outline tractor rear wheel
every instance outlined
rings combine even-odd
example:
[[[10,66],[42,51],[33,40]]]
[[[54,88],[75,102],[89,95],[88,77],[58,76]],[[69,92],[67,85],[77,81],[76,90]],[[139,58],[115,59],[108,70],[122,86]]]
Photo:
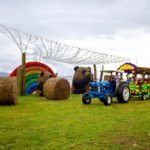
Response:
[[[118,87],[117,94],[117,98],[119,103],[127,103],[129,101],[130,97],[130,90],[128,86],[129,85],[123,84],[122,84]]]
[[[91,96],[90,98],[89,93],[84,93],[82,96],[82,100],[83,104],[90,104],[91,102]]]
[[[112,101],[112,97],[108,94],[106,94],[104,100],[104,105],[106,106],[111,105]]]

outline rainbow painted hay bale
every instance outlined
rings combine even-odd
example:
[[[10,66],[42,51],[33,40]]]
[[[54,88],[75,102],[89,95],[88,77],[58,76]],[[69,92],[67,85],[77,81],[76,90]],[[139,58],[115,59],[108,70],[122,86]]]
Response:
[[[43,89],[44,96],[48,99],[53,100],[58,100],[67,99],[69,97],[70,93],[70,86],[69,82],[65,79],[64,78],[60,78],[56,77],[58,78],[51,78],[47,80],[44,84]]]
[[[17,81],[16,77],[0,77],[0,105],[13,105],[17,103],[17,97],[18,93],[17,86]]]

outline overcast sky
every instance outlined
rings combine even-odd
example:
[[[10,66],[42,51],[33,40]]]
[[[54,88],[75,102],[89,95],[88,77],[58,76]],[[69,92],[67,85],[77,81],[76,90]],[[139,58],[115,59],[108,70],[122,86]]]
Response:
[[[133,60],[133,64],[137,62],[137,65],[150,67],[149,51],[150,47],[150,0],[25,0],[0,0],[0,24],[6,25],[20,30],[29,33],[42,37],[75,46],[105,53],[119,56],[136,58],[138,61]],[[0,33],[0,48],[1,52],[0,59],[0,71],[10,72],[14,69],[21,63],[20,59],[21,57],[20,52],[15,44],[6,37]],[[51,67],[55,67],[58,73],[63,75],[72,74],[74,65],[64,64],[58,62],[50,61]],[[119,68],[115,64],[114,67]]]

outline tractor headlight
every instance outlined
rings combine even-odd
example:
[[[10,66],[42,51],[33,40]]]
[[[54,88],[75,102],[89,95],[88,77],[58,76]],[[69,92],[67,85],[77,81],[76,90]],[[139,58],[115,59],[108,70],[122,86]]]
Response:
[[[100,86],[98,86],[98,92],[100,92]]]

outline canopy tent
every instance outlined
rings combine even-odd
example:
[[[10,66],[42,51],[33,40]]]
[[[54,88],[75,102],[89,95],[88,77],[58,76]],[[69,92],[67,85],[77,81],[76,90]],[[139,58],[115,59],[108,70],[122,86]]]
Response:
[[[136,64],[129,63],[125,63],[119,67],[118,70],[121,70],[127,73],[134,73],[137,74],[135,73],[144,74],[150,74],[150,68],[145,67],[141,67],[134,65]]]
[[[2,25],[0,23],[0,32],[7,36],[10,39],[14,42],[15,42],[21,53],[26,52],[27,55],[31,55],[35,58],[51,59],[62,62],[73,64],[107,64],[123,62],[131,60],[130,58],[121,57],[97,52],[90,50],[76,47],[57,42],[26,33],[20,31],[16,29]]]

